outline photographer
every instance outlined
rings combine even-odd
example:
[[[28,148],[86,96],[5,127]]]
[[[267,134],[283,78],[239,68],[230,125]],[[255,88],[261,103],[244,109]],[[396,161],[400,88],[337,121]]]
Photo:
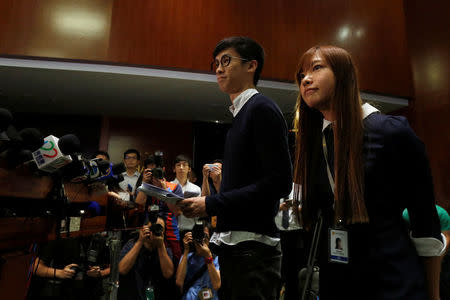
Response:
[[[135,202],[138,204],[145,205],[148,212],[153,205],[158,206],[159,216],[166,220],[166,241],[172,252],[175,265],[177,264],[181,256],[181,249],[179,241],[179,235],[177,217],[181,212],[177,206],[160,201],[151,197],[147,197],[144,192],[138,192]],[[183,198],[183,192],[181,186],[167,181],[164,177],[164,168],[162,162],[162,155],[153,155],[145,160],[145,169],[142,175],[142,182],[144,182],[170,191]],[[137,185],[140,185],[139,180]]]
[[[176,156],[175,160],[175,164],[173,169],[176,174],[176,178],[171,182],[174,184],[178,184],[181,186],[183,193],[185,197],[200,196],[201,192],[200,187],[190,182],[188,178],[188,174],[191,170],[192,162],[187,156],[181,154]],[[195,224],[195,220],[191,218],[187,218],[180,214],[177,219],[178,223],[178,227],[180,234],[180,240],[182,240],[186,232],[191,231]],[[180,242],[181,247],[183,246]]]
[[[118,299],[146,299],[145,293],[147,289],[153,289],[155,295],[155,299],[173,299],[173,287],[171,290],[169,278],[174,274],[174,269],[171,250],[166,248],[164,241],[164,220],[159,216],[154,224],[150,223],[143,226],[139,233],[139,237],[135,240],[131,240],[126,243],[121,252],[119,265],[120,281],[120,285],[118,293]]]
[[[218,299],[217,292],[221,285],[218,258],[213,256],[209,248],[209,227],[205,225],[199,225],[195,224],[193,232],[187,232],[183,239],[184,247],[184,252],[177,271],[176,278],[176,283],[182,294],[182,300],[207,299]],[[195,248],[195,252],[188,253],[193,245]]]
[[[201,193],[202,196],[207,196],[216,194],[220,191],[220,187],[222,179],[222,160],[218,159],[215,159],[212,164],[204,164],[202,171],[203,177]]]
[[[50,242],[42,248],[33,265],[34,276],[28,296],[29,299],[52,297],[56,297],[59,299],[78,299],[82,297],[86,299],[99,299],[104,293],[102,283],[102,278],[109,275],[109,254],[105,239],[99,235],[95,235],[90,237],[81,237],[56,240]]]

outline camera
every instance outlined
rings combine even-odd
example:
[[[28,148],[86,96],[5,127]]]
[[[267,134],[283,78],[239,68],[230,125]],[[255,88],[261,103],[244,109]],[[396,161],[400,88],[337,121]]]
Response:
[[[163,230],[163,226],[160,224],[152,224],[150,227],[151,232],[156,236],[162,236]]]
[[[197,220],[192,230],[192,234],[193,240],[200,244],[202,244],[204,240],[205,236],[204,230],[204,226],[203,221],[199,220]]]
[[[164,177],[164,172],[162,168],[160,168],[156,167],[156,168],[151,169],[152,176],[157,179],[163,179]]]
[[[70,269],[74,271],[75,271],[75,275],[73,277],[74,280],[83,280],[85,271],[83,266],[81,265],[79,266],[72,266]]]
[[[209,171],[212,171],[213,167],[217,165],[215,164],[207,164],[207,165],[209,169]]]
[[[148,218],[149,216],[149,221],[152,225],[150,227],[150,231],[156,236],[162,236],[163,230],[163,226],[160,224],[156,224],[159,213],[159,206],[154,204],[150,206],[149,207],[149,211]]]
[[[164,178],[163,161],[163,152],[159,151],[155,151],[154,155],[155,165],[156,167],[151,170],[152,174],[153,177],[157,179],[162,179]]]

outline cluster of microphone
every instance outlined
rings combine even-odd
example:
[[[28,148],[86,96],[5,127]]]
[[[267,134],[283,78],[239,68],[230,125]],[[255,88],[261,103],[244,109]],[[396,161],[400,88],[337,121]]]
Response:
[[[73,134],[68,134],[59,138],[52,135],[44,137],[38,129],[34,128],[26,128],[19,131],[13,126],[13,115],[6,109],[0,107],[0,167],[8,169],[13,169],[23,165],[32,166],[42,173],[60,177],[67,181],[74,182],[91,182],[100,181],[109,184],[117,183],[123,180],[121,173],[125,172],[125,166],[121,163],[115,165],[109,162],[99,159],[88,160],[81,157],[81,146],[79,138]]]

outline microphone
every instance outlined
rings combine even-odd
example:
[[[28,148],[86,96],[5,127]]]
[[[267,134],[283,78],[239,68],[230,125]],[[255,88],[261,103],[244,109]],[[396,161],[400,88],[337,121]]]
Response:
[[[79,141],[77,137],[73,135],[64,136],[59,139],[52,135],[50,135],[44,138],[44,143],[40,147],[40,148],[32,153],[35,162],[39,169],[51,173],[55,171],[72,162],[73,160],[71,156],[66,154],[72,154],[69,152],[63,152],[60,147],[64,148],[66,151],[70,151],[74,148],[72,144],[74,141],[78,140],[78,149],[79,147]],[[60,139],[64,142],[59,143]]]
[[[79,139],[76,135],[72,134],[68,134],[59,138],[58,145],[61,151],[66,155],[74,155],[81,152],[80,140]]]
[[[33,128],[25,128],[18,133],[14,126],[10,125],[5,132],[6,136],[8,136],[8,140],[3,145],[2,149],[0,156],[4,161],[7,168],[12,168],[17,166],[25,162],[32,160],[33,158],[30,150],[33,150],[42,145],[43,141],[42,135],[37,129]]]
[[[34,128],[25,128],[19,132],[19,134],[23,141],[22,148],[28,150],[34,150],[42,146],[44,142],[44,138],[42,134],[38,129]]]
[[[126,169],[123,163],[115,165],[109,162],[97,158],[92,160],[86,161],[80,161],[82,164],[82,169],[79,169],[78,173],[79,175],[71,179],[71,182],[100,181],[104,182],[107,184],[115,182],[119,182],[124,180],[122,174],[120,173],[125,172]]]
[[[96,179],[99,181],[106,181],[113,180],[117,182],[124,181],[123,177],[121,173],[125,172],[126,170],[125,166],[123,163],[115,164],[104,161],[102,161],[102,165],[106,167],[105,162],[107,165],[107,169],[103,172],[102,170],[102,176]]]

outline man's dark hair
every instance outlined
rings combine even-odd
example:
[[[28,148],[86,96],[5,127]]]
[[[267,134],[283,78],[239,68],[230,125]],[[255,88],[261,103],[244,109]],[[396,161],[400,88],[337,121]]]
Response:
[[[214,159],[212,162],[212,164],[219,163],[223,165],[223,160],[221,159]]]
[[[101,155],[105,156],[108,160],[108,161],[110,160],[110,156],[109,156],[108,152],[100,150],[99,150],[94,153],[94,157],[98,156],[96,155]]]
[[[256,60],[258,64],[254,75],[253,82],[256,87],[264,64],[264,59],[265,55],[264,50],[261,45],[252,39],[247,37],[237,36],[233,37],[229,37],[224,39],[217,44],[213,52],[213,60],[221,52],[227,49],[232,48],[244,59],[249,61]],[[242,61],[243,64],[247,61]]]
[[[176,164],[183,161],[187,162],[189,167],[191,167],[192,164],[191,161],[186,155],[180,154],[181,155],[177,155],[175,159],[175,164]]]
[[[147,157],[144,161],[144,167],[146,167],[150,164],[151,164],[155,165],[156,163],[156,161],[154,155],[151,155]]]
[[[137,159],[140,160],[140,154],[138,150],[134,149],[129,149],[125,151],[123,156],[124,158],[124,160],[127,154],[135,153],[137,155]]]

